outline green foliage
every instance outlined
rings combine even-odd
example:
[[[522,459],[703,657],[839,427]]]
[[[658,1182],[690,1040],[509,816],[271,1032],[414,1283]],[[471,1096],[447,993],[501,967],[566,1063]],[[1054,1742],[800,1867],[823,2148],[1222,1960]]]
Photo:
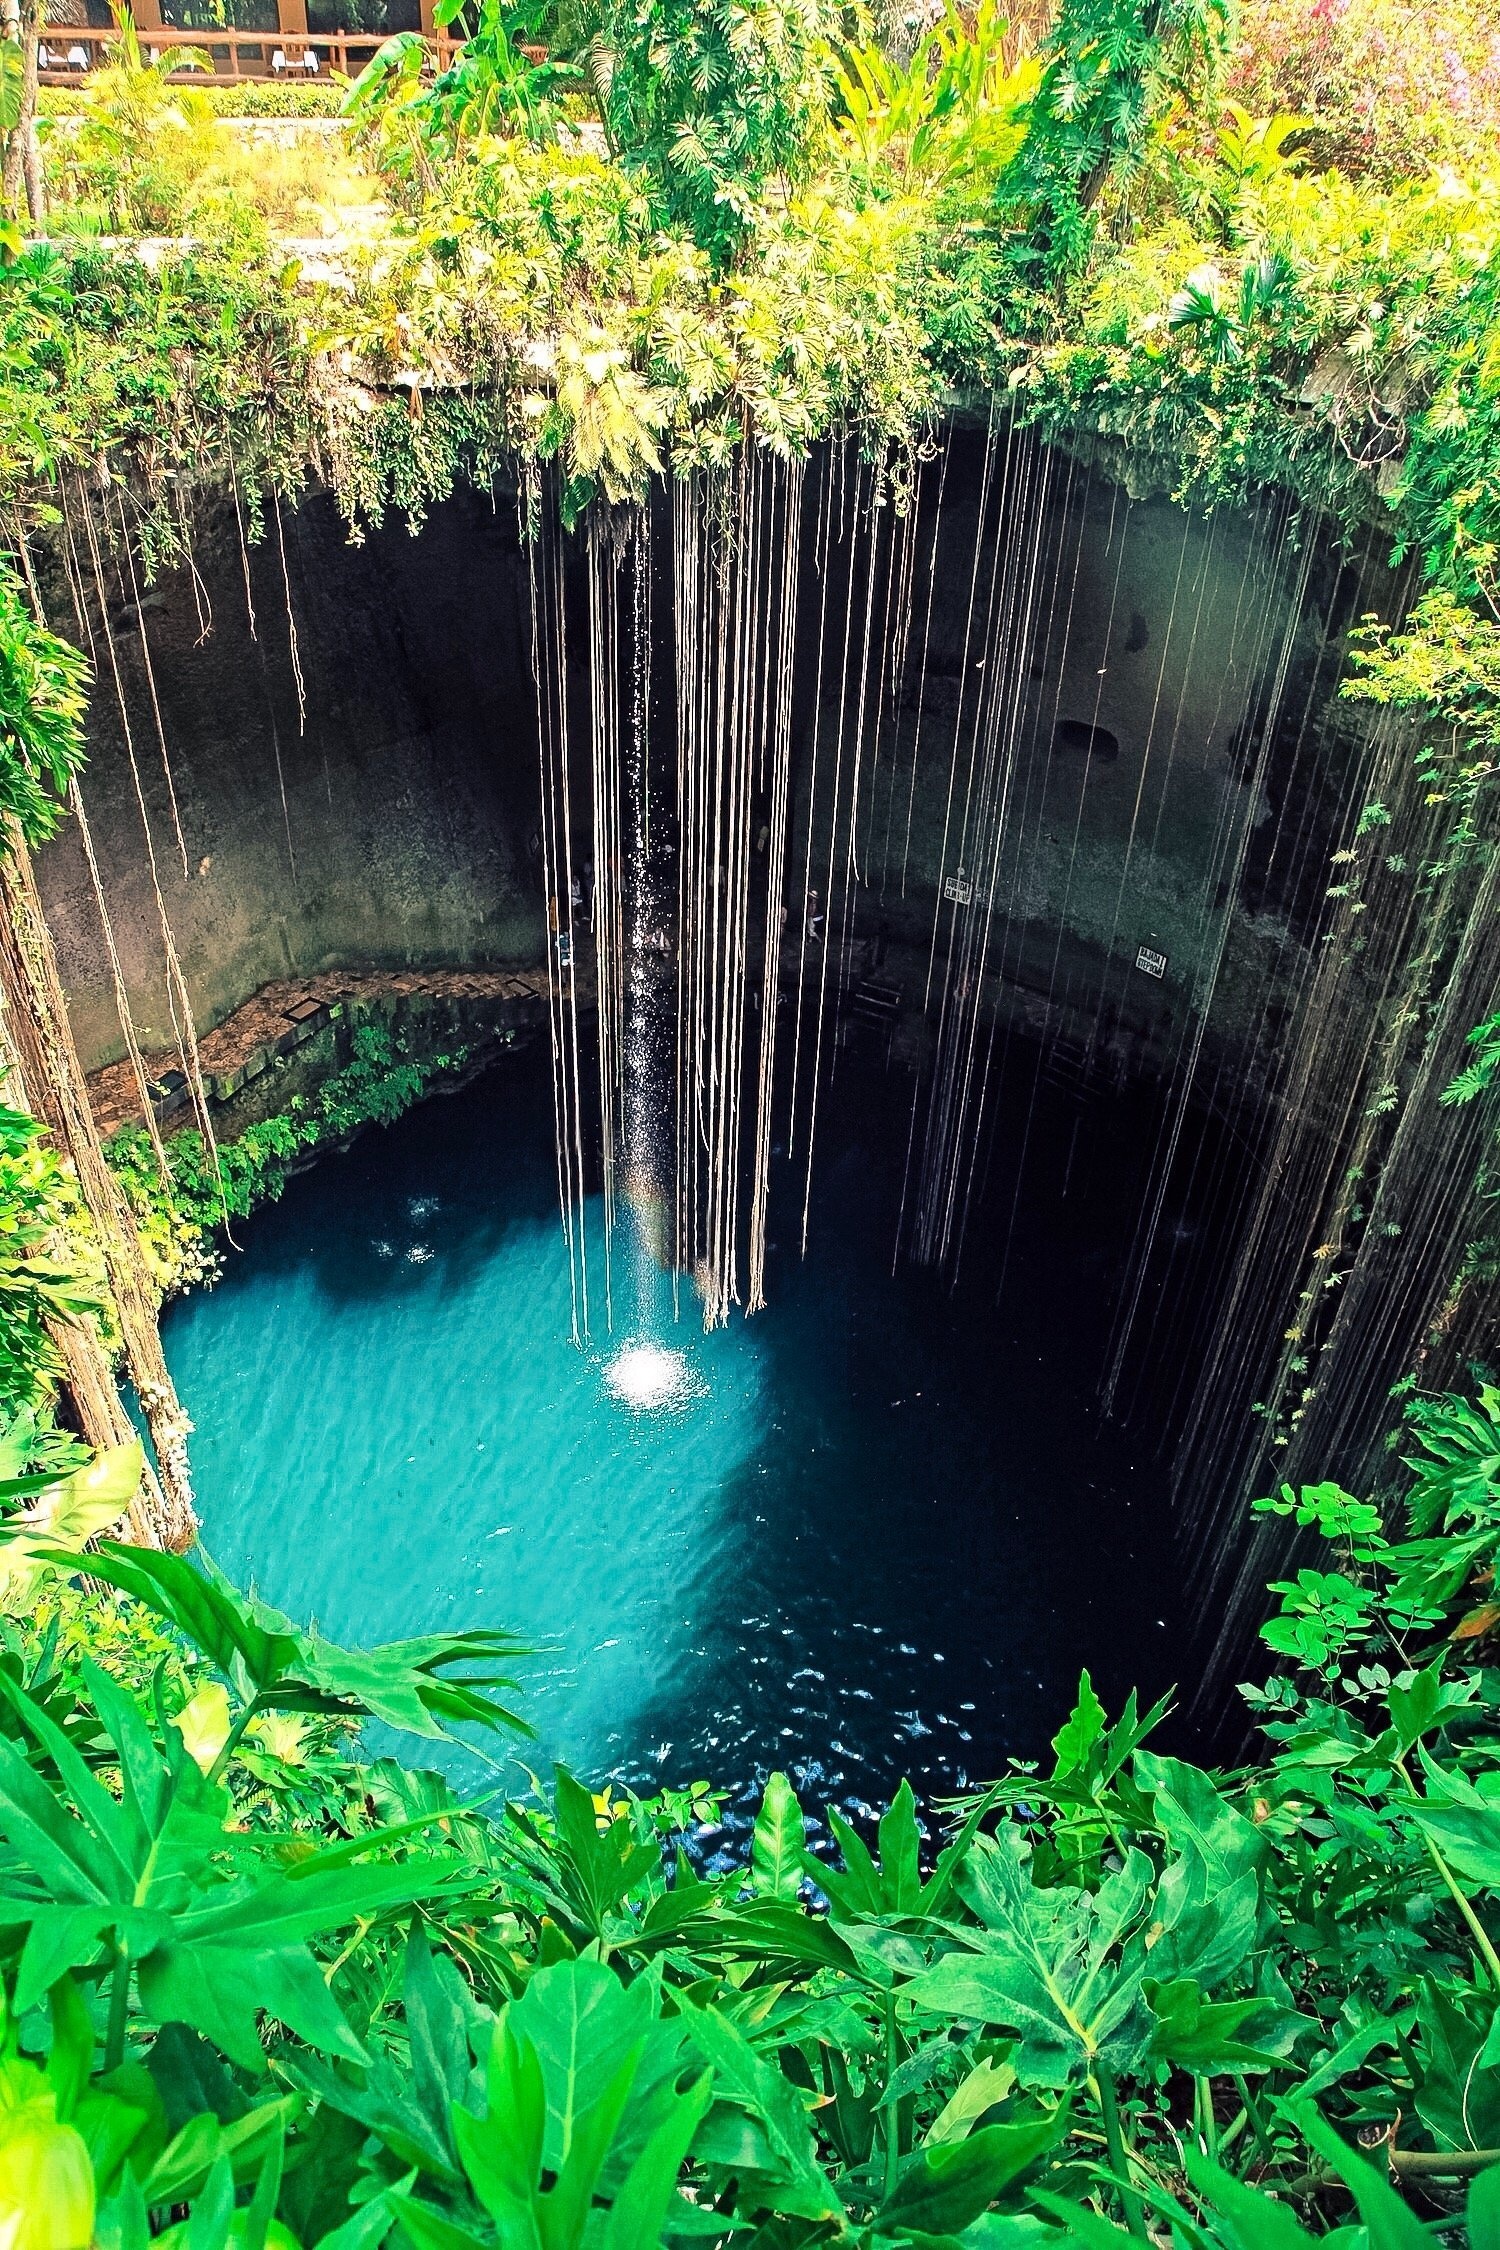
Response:
[[[1466,1042],[1477,1050],[1473,1060],[1442,1091],[1438,1100],[1445,1106],[1464,1104],[1475,1099],[1491,1087],[1500,1068],[1500,1014],[1495,1014],[1470,1030]]]
[[[1500,633],[1493,624],[1443,590],[1424,595],[1400,632],[1367,619],[1354,653],[1354,674],[1343,691],[1352,698],[1412,715],[1430,734],[1422,752],[1434,779],[1448,772],[1458,788],[1472,790],[1486,780],[1500,754]]]
[[[207,114],[222,120],[269,118],[284,119],[337,117],[341,112],[346,89],[325,79],[312,79],[304,83],[285,79],[244,79],[234,84],[190,89]],[[43,86],[39,92],[39,113],[44,117],[75,117],[88,114],[87,88]]]
[[[820,0],[718,0],[709,8],[688,0],[603,0],[589,55],[604,124],[615,153],[647,178],[652,199],[718,263],[741,243],[768,186],[786,194],[808,167],[811,141],[826,112],[830,20]]]
[[[0,494],[20,497],[41,464],[135,464],[148,546],[179,540],[173,496],[234,468],[243,494],[295,490],[309,462],[331,476],[350,515],[422,511],[460,478],[489,483],[503,459],[566,462],[576,501],[638,492],[660,464],[708,466],[750,435],[787,454],[843,427],[900,458],[949,387],[1003,389],[1019,413],[1059,428],[1100,428],[1163,467],[1177,490],[1213,501],[1278,480],[1350,519],[1368,508],[1374,473],[1433,579],[1466,602],[1488,584],[1497,475],[1493,332],[1499,219],[1493,185],[1460,175],[1372,183],[1308,171],[1291,147],[1302,105],[1218,106],[1216,17],[1207,1],[1083,0],[1063,11],[1039,58],[1014,64],[993,9],[944,20],[907,62],[799,9],[661,11],[644,5],[485,13],[456,70],[429,84],[414,34],[393,41],[351,99],[369,117],[400,217],[344,230],[331,178],[319,256],[284,255],[219,157],[177,164],[199,128],[155,131],[118,193],[160,193],[161,222],[195,237],[140,261],[65,236],[0,275],[0,348],[27,419],[0,431]],[[123,224],[103,155],[87,179],[53,135],[62,229]]]
[[[581,76],[575,66],[526,49],[539,35],[544,10],[533,0],[507,5],[504,0],[479,0],[477,21],[451,65],[433,82],[425,76],[429,48],[419,34],[403,31],[385,42],[348,90],[341,109],[358,126],[375,131],[389,161],[424,140],[436,155],[503,130],[519,131],[539,141],[557,126],[560,98]],[[439,0],[434,14],[440,26],[451,26],[462,11],[463,0]]]
[[[90,1575],[130,1595],[165,1619],[206,1656],[243,1697],[240,1732],[265,1710],[297,1711],[339,1716],[373,1716],[387,1725],[431,1738],[442,1738],[450,1725],[475,1724],[530,1733],[525,1723],[495,1702],[491,1690],[515,1685],[502,1674],[454,1673],[453,1667],[495,1662],[524,1652],[508,1636],[484,1631],[391,1644],[374,1653],[345,1651],[314,1633],[300,1633],[281,1613],[239,1595],[204,1560],[201,1568],[171,1553],[123,1548],[107,1541],[90,1553]]]
[[[45,1142],[43,1131],[30,1116],[0,1106],[0,1422],[9,1424],[18,1413],[45,1407],[62,1362],[49,1332],[49,1324],[78,1322],[98,1309],[98,1300],[59,1251],[77,1208],[77,1186]]]
[[[118,35],[83,89],[78,130],[68,137],[67,155],[105,204],[114,232],[153,232],[177,218],[182,172],[200,158],[213,134],[212,118],[194,90],[171,82],[179,70],[209,71],[210,59],[202,49],[172,46],[150,55],[142,45],[130,12],[118,14]]]
[[[1041,66],[1028,57],[1011,69],[1007,57],[1007,23],[992,0],[982,0],[970,26],[949,0],[942,20],[921,40],[907,63],[899,64],[873,44],[853,49],[834,69],[840,115],[836,134],[843,147],[867,167],[883,166],[934,183],[962,173],[966,193],[973,194],[987,177],[991,182],[1015,159],[1025,135],[1024,109],[1035,98]]]
[[[55,832],[70,777],[84,759],[83,725],[89,668],[80,654],[37,623],[20,585],[7,565],[0,565],[0,820],[14,819],[28,844],[37,844]]]
[[[1272,1754],[1246,1773],[1218,1777],[1145,1746],[1163,1711],[1109,1718],[1086,1677],[1046,1774],[1018,1771],[959,1807],[935,1853],[904,1785],[869,1845],[832,1814],[842,1867],[809,1849],[809,1825],[785,1776],[769,1781],[744,1863],[702,1876],[681,1827],[715,1811],[702,1791],[647,1802],[594,1795],[561,1769],[551,1791],[480,1809],[436,1775],[326,1762],[321,1780],[273,1755],[256,1728],[474,1716],[423,1698],[453,1660],[483,1654],[464,1636],[428,1665],[411,1645],[362,1657],[332,1649],[180,1559],[109,1545],[90,1570],[170,1625],[180,1657],[126,1686],[86,1658],[59,1667],[56,1632],[0,1661],[0,1832],[8,1849],[0,1954],[8,2005],[0,2054],[0,2224],[68,2204],[101,2242],[379,2244],[645,2249],[691,2237],[1002,2250],[1106,2244],[1160,2221],[1187,2250],[1286,2250],[1343,2225],[1344,2239],[1413,2250],[1426,2231],[1399,2190],[1413,2174],[1451,2225],[1469,2172],[1474,2250],[1489,2242],[1500,2146],[1500,1968],[1487,1927],[1500,1897],[1500,1747],[1488,1677],[1442,1604],[1413,1627],[1387,1596],[1406,1567],[1372,1510],[1327,1484],[1270,1503],[1325,1543],[1349,1582],[1372,1585],[1371,1644],[1331,1679],[1320,1661],[1256,1694]],[[1495,1402],[1425,1401],[1411,1419],[1413,1533],[1462,1545],[1481,1520],[1500,1522]],[[1351,2143],[1378,2134],[1395,2186]],[[1422,1643],[1376,1661],[1378,1633]]]
[[[1064,0],[1042,49],[1042,75],[1028,110],[1028,131],[1015,166],[998,188],[1003,205],[1027,211],[1034,236],[1034,251],[1045,279],[1057,279],[1084,261],[1093,239],[1093,212],[1105,184],[1114,174],[1127,174],[1140,163],[1154,117],[1169,94],[1188,91],[1204,59],[1223,46],[1227,13],[1223,0]]]
[[[59,1474],[48,1469],[0,1478],[0,1500],[25,1502],[19,1510],[0,1519],[0,1613],[23,1615],[35,1598],[38,1583],[51,1576],[42,1559],[62,1551],[79,1553],[100,1533],[118,1524],[140,1484],[142,1449],[134,1441],[90,1457],[82,1447],[83,1461]],[[13,1426],[0,1461],[0,1471],[11,1467],[17,1456],[35,1458],[34,1436]]]

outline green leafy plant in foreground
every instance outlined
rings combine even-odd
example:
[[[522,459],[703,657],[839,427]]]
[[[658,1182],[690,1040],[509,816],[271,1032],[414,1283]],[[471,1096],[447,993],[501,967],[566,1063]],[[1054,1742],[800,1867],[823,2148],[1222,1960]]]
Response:
[[[1271,1755],[1245,1772],[1215,1776],[1151,1746],[1166,1707],[1108,1717],[1086,1677],[1045,1772],[1018,1767],[933,1825],[904,1784],[868,1841],[830,1808],[826,1838],[783,1774],[770,1776],[746,1850],[702,1872],[691,1832],[719,1808],[701,1788],[648,1800],[593,1794],[571,1775],[482,1806],[437,1774],[345,1762],[343,1786],[317,1791],[267,1756],[262,1726],[349,1726],[375,1714],[422,1734],[473,1721],[511,1728],[479,1636],[360,1653],[335,1649],[182,1560],[105,1543],[90,1574],[179,1641],[184,1662],[135,1693],[86,1655],[63,1668],[47,1635],[0,1660],[0,1971],[8,2001],[0,2047],[0,2227],[62,2226],[17,2242],[364,2245],[398,2239],[425,2250],[656,2245],[698,2238],[1026,2250],[1154,2235],[1193,2250],[1291,2250],[1334,2227],[1345,2250],[1419,2250],[1434,2219],[1489,2250],[1500,2203],[1500,1737],[1470,1597],[1500,1534],[1494,1401],[1422,1401],[1410,1424],[1409,1540],[1387,1541],[1378,1513],[1327,1485],[1276,1497],[1368,1600],[1362,1641],[1297,1643],[1292,1669],[1255,1694]]]

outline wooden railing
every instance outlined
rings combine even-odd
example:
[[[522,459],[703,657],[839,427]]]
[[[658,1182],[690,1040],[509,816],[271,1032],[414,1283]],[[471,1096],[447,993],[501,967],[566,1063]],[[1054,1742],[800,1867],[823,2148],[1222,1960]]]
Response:
[[[280,32],[194,32],[155,28],[141,31],[141,45],[148,59],[181,46],[208,58],[210,69],[184,67],[170,72],[175,83],[226,86],[248,79],[274,79],[294,83],[328,82],[333,73],[355,78],[385,41],[381,35],[339,33],[326,36]],[[99,65],[118,36],[114,30],[65,26],[47,30],[41,38],[40,79],[48,85],[80,84]],[[460,43],[438,37],[431,41],[436,69],[447,69]]]

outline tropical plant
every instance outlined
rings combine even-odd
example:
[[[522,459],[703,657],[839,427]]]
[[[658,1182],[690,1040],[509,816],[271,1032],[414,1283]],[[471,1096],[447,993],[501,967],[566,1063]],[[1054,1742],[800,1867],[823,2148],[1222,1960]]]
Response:
[[[1294,276],[1287,260],[1272,254],[1245,265],[1236,292],[1226,287],[1225,277],[1216,263],[1195,268],[1169,302],[1166,318],[1167,329],[1181,337],[1189,337],[1205,356],[1220,363],[1240,361],[1253,346],[1256,331],[1286,312],[1294,298]]]
[[[312,1632],[301,1632],[276,1610],[236,1594],[203,1557],[198,1566],[179,1556],[104,1543],[90,1551],[90,1575],[129,1594],[181,1632],[215,1666],[238,1702],[210,1771],[217,1778],[256,1719],[267,1711],[290,1711],[379,1720],[395,1728],[440,1741],[454,1725],[475,1725],[529,1735],[528,1724],[496,1701],[492,1691],[515,1685],[505,1674],[471,1671],[474,1664],[493,1664],[527,1652],[507,1634],[490,1631],[434,1636],[388,1645],[374,1652],[348,1651]]]
[[[1350,1584],[1374,1588],[1364,1645],[1292,1642],[1293,1666],[1253,1698],[1273,1748],[1266,1764],[1218,1777],[1147,1746],[1165,1707],[1109,1719],[1085,1676],[1046,1773],[1021,1768],[952,1809],[940,1848],[904,1784],[869,1842],[830,1807],[835,1859],[815,1850],[787,1777],[770,1776],[744,1859],[709,1877],[698,1872],[692,1830],[717,1807],[701,1789],[645,1800],[591,1793],[561,1768],[551,1789],[484,1808],[438,1777],[380,1763],[317,1791],[258,1744],[250,1708],[345,1726],[406,1680],[431,1721],[410,1648],[355,1658],[322,1645],[181,1560],[107,1545],[91,1569],[201,1648],[214,1680],[161,1666],[142,1696],[85,1658],[59,1669],[54,1640],[0,1660],[0,1831],[9,1852],[0,1954],[8,2003],[0,2049],[0,2225],[65,2212],[83,2243],[378,2245],[394,2229],[420,2250],[504,2244],[649,2247],[695,2237],[1029,2250],[1168,2234],[1186,2250],[1291,2250],[1348,2221],[1368,2250],[1429,2240],[1409,2194],[1455,2225],[1466,2181],[1472,2250],[1488,2250],[1500,2181],[1500,1971],[1489,1926],[1500,1898],[1500,1737],[1463,1602],[1500,1536],[1500,1403],[1421,1400],[1410,1415],[1410,1542],[1388,1543],[1378,1511],[1328,1485],[1276,1496]],[[1459,1560],[1405,1551],[1450,1542]]]
[[[444,151],[496,134],[520,132],[537,141],[546,138],[557,127],[561,98],[582,79],[579,67],[535,47],[546,14],[538,0],[479,0],[477,19],[452,63],[435,79],[428,72],[430,49],[419,33],[399,32],[384,43],[346,93],[342,112],[379,139],[388,161]],[[466,0],[437,0],[433,18],[439,30],[456,26],[463,15]]]
[[[589,66],[612,150],[628,168],[643,175],[659,208],[720,264],[741,244],[762,197],[773,187],[782,201],[806,173],[815,133],[827,114],[831,20],[820,0],[725,0],[707,9],[690,0],[602,0],[597,28],[588,50]]]
[[[129,8],[116,7],[116,35],[83,90],[83,109],[76,132],[65,142],[65,163],[72,173],[72,194],[100,200],[118,232],[150,232],[178,222],[189,183],[206,166],[217,143],[213,114],[197,92],[172,82],[179,71],[208,72],[211,63],[204,49],[172,44],[151,55],[143,45]]]
[[[87,664],[79,652],[39,625],[11,568],[0,564],[0,819],[15,820],[27,844],[37,844],[55,832],[69,780],[84,759],[83,725],[89,677]]]
[[[983,0],[970,25],[949,0],[943,18],[919,43],[906,64],[897,63],[875,44],[852,49],[834,66],[839,113],[835,138],[866,166],[882,162],[934,183],[960,173],[969,194],[997,175],[1016,156],[1025,134],[1024,111],[1036,94],[1041,67],[1031,58],[1007,65],[1007,23],[993,0]]]
[[[59,1254],[65,1230],[77,1206],[76,1187],[46,1143],[43,1129],[29,1115],[0,1106],[0,1416],[8,1423],[23,1410],[44,1408],[62,1362],[50,1331],[54,1325],[79,1321],[99,1310],[99,1298],[78,1275],[71,1260]]]
[[[1224,0],[1064,0],[1041,52],[1042,72],[1027,113],[1027,132],[1017,160],[996,191],[1005,211],[1017,210],[1029,222],[1043,273],[1057,279],[1084,259],[1092,239],[1092,213],[1108,180],[1127,176],[1141,160],[1153,122],[1173,95],[1188,95],[1206,61],[1212,64],[1224,45],[1227,17]]]

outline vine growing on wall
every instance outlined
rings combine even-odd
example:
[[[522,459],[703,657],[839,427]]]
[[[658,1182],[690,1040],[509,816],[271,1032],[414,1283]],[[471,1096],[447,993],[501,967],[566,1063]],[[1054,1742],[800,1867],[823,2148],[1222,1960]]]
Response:
[[[169,1176],[165,1183],[144,1126],[123,1127],[107,1144],[108,1159],[127,1196],[160,1295],[214,1280],[220,1269],[215,1244],[226,1219],[247,1217],[259,1204],[279,1198],[292,1172],[315,1150],[343,1143],[369,1124],[391,1124],[469,1059],[466,1045],[418,1057],[399,1033],[381,1022],[366,1022],[353,1028],[350,1059],[311,1094],[293,1096],[284,1108],[217,1146],[218,1168],[206,1158],[202,1136],[189,1128],[166,1140]]]

